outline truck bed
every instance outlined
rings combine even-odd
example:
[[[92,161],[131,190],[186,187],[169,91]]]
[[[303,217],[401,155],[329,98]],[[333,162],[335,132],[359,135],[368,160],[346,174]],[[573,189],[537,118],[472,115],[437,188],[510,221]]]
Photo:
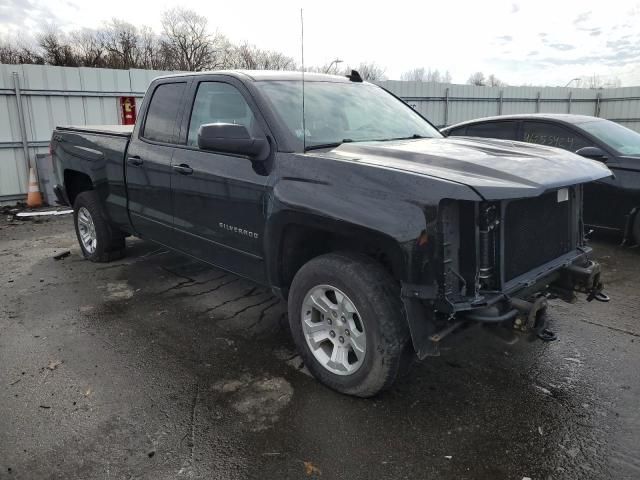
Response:
[[[102,134],[117,136],[130,137],[134,127],[133,125],[86,125],[82,126],[58,126],[56,130]]]
[[[57,181],[61,185],[67,184],[69,172],[77,176],[83,174],[86,182],[90,182],[99,193],[105,206],[106,212],[112,222],[124,231],[128,231],[129,223],[127,211],[127,198],[124,175],[124,161],[129,142],[132,134],[133,126],[113,125],[90,125],[88,126],[63,126],[57,127],[53,134],[52,145],[54,149]],[[66,192],[69,199],[73,198],[73,192]]]

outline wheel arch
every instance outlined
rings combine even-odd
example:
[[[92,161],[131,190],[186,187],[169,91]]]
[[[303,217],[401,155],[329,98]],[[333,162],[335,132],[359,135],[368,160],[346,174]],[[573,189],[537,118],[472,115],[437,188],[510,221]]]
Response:
[[[406,254],[402,245],[390,235],[380,231],[339,220],[305,213],[304,215],[287,215],[281,222],[268,224],[265,238],[268,239],[267,274],[271,284],[279,290],[285,299],[288,294],[288,289],[297,271],[311,259],[330,252],[347,251],[365,254],[375,259],[399,282],[406,278]]]
[[[63,174],[64,176],[64,185],[67,198],[72,207],[77,196],[84,191],[94,190],[94,184],[90,176],[84,172],[71,169],[65,169]]]

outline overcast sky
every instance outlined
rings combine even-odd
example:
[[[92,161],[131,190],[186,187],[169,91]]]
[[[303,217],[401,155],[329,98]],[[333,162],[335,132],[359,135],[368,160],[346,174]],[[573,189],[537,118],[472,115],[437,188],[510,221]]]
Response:
[[[208,17],[212,27],[237,42],[246,40],[263,48],[277,49],[300,60],[300,7],[304,9],[305,33],[305,60],[308,65],[322,65],[337,57],[351,64],[372,60],[386,68],[387,78],[397,79],[403,71],[416,67],[436,68],[450,71],[454,82],[463,84],[472,72],[494,73],[508,84],[563,85],[575,77],[596,74],[606,80],[615,76],[625,85],[640,85],[640,0],[544,0],[524,1],[478,0],[418,1],[414,2],[327,0],[287,1],[244,0],[233,2],[185,0],[108,0],[104,1],[48,0],[3,0],[0,4],[0,33],[26,35],[45,24],[55,24],[65,31],[82,27],[97,27],[114,16],[138,25],[148,25],[159,31],[160,12],[177,5],[193,9]]]

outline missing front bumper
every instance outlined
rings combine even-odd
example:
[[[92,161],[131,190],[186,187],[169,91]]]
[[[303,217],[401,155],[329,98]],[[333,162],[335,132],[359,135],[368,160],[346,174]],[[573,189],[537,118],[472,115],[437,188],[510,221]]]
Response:
[[[605,302],[610,300],[608,296],[603,292],[604,286],[601,280],[601,273],[600,264],[592,260],[588,260],[584,265],[573,264],[560,270],[559,278],[554,283],[550,285],[549,291],[558,297],[570,303],[575,302],[577,298],[576,293],[582,293],[587,295],[587,301],[595,300]]]

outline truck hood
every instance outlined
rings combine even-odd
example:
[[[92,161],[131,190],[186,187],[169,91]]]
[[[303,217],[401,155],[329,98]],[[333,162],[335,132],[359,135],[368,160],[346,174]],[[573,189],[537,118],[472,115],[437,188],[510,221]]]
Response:
[[[487,200],[538,196],[546,190],[584,183],[611,176],[611,171],[601,162],[590,160],[560,149],[513,141],[458,137],[450,138],[403,140],[398,141],[345,143],[329,152],[330,157],[437,178],[466,185]]]

